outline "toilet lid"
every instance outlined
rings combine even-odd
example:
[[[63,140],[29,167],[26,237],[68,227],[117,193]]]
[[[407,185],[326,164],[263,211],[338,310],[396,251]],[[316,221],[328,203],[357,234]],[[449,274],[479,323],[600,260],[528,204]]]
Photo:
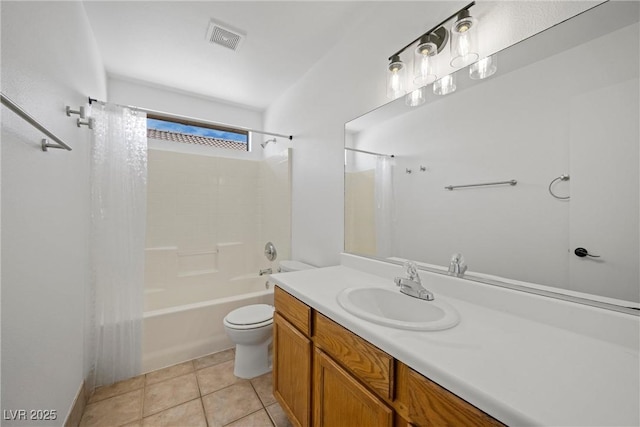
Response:
[[[238,308],[230,312],[226,317],[226,321],[231,324],[240,325],[250,325],[265,322],[273,318],[274,307],[266,304],[255,304]]]

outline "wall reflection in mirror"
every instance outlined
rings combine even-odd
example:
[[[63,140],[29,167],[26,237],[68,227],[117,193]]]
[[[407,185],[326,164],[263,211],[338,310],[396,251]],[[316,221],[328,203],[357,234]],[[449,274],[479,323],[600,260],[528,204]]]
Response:
[[[571,294],[577,292],[589,298],[627,307],[637,307],[640,298],[639,121],[639,31],[637,2],[607,2],[500,52],[492,60],[500,59],[498,70],[489,60],[455,73],[457,92],[437,97],[427,85],[426,101],[413,109],[402,97],[346,124],[345,147],[395,156],[385,156],[345,150],[345,252],[393,260],[412,259],[446,272],[452,253],[462,253],[468,265],[467,277],[480,277]]]

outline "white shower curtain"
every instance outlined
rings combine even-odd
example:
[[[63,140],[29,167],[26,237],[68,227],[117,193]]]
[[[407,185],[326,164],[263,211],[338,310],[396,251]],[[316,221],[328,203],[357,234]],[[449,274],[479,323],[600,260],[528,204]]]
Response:
[[[394,225],[393,194],[393,182],[392,177],[393,161],[389,157],[379,156],[377,158],[375,174],[375,205],[376,207],[375,216],[377,243],[377,256],[386,258],[392,256],[392,232]]]
[[[139,374],[141,367],[141,336],[143,305],[144,252],[146,213],[147,147],[146,114],[131,109],[109,104],[93,104],[91,114],[95,120],[91,154],[92,275],[88,299],[87,359],[85,365],[86,385],[90,390],[95,386],[108,384]]]

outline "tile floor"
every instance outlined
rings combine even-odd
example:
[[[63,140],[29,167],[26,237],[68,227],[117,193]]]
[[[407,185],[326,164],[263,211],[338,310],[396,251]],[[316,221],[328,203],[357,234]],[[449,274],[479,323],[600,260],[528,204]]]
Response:
[[[79,426],[139,427],[156,426],[189,427],[193,426],[212,427],[232,426],[263,427],[287,427],[291,425],[280,406],[272,395],[272,378],[271,373],[249,380],[240,379],[233,375],[234,353],[231,349],[179,364],[97,389],[89,398]]]

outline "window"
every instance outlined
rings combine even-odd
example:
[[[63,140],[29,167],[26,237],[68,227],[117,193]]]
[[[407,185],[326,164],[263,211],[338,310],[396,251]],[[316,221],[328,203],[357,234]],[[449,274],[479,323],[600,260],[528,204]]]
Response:
[[[229,127],[218,126],[192,121],[177,119],[149,114],[147,117],[147,137],[151,138],[184,143],[201,145],[234,150],[249,151],[249,132],[242,130]]]

